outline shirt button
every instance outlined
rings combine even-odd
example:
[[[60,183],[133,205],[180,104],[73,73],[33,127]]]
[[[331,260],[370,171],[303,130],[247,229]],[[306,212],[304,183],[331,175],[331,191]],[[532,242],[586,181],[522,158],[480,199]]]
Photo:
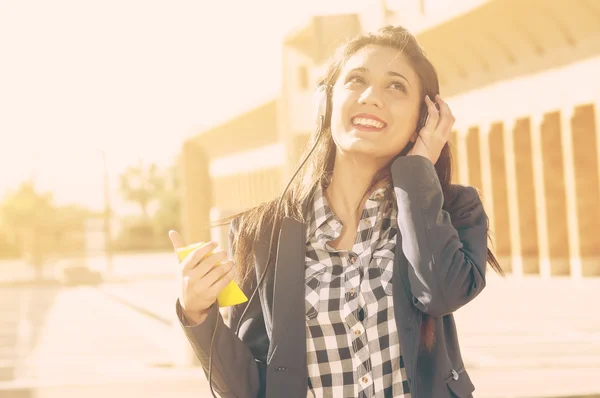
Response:
[[[362,378],[362,382],[366,384],[367,383],[369,382],[369,378],[365,376]]]
[[[371,225],[371,223],[370,219],[366,219],[365,222],[366,225]]]
[[[349,262],[350,264],[354,264],[355,263],[357,258],[356,254],[352,253],[351,253],[349,258]]]
[[[351,295],[354,295],[355,292],[355,288],[351,288],[349,292]]]
[[[361,331],[359,330],[355,330],[354,334],[356,335],[354,336],[359,336],[361,335]]]

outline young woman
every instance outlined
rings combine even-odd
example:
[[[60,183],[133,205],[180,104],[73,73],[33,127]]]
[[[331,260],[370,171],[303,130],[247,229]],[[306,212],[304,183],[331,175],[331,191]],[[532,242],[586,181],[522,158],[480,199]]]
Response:
[[[176,309],[187,336],[205,370],[209,368],[209,354],[212,343],[212,381],[222,397],[470,397],[474,389],[461,358],[456,328],[452,313],[477,296],[485,286],[486,261],[501,274],[500,267],[487,246],[488,220],[475,188],[452,185],[450,151],[447,141],[455,120],[447,104],[440,98],[437,74],[412,35],[401,27],[385,27],[377,32],[361,36],[347,43],[334,57],[324,82],[330,102],[322,130],[312,135],[308,148],[317,145],[282,199],[279,213],[277,198],[231,218],[230,253],[212,252],[217,244],[208,243],[182,261],[182,288]],[[233,262],[242,288],[248,297],[260,285],[256,299],[232,308],[225,326],[214,299],[233,278]],[[175,249],[184,245],[178,234],[170,232]],[[271,231],[277,231],[274,245],[270,246]]]

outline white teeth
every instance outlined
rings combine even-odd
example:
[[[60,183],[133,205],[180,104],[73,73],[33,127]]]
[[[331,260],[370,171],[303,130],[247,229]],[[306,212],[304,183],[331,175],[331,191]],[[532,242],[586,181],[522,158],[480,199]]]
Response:
[[[364,118],[353,118],[352,123],[359,125],[378,128],[383,128],[385,124],[375,120]]]

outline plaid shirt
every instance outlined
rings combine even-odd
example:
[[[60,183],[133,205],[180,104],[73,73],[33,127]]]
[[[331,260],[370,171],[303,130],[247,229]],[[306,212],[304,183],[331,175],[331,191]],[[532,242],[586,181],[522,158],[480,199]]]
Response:
[[[333,249],[328,243],[341,235],[342,225],[329,206],[323,192],[330,181],[326,177],[316,188],[313,205],[313,210],[309,216],[306,240],[306,271],[305,275],[306,295],[307,352],[309,397],[410,397],[393,311],[392,280],[394,254],[397,232],[397,206],[390,206],[384,213],[382,197],[386,188],[379,188],[369,197],[362,212],[355,241],[351,251]]]

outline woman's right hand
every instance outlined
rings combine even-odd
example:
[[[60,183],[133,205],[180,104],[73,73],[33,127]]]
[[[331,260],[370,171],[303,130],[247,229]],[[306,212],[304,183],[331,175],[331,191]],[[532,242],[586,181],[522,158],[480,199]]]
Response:
[[[234,279],[233,260],[227,258],[227,252],[223,250],[213,252],[218,244],[214,242],[207,242],[189,254],[180,264],[178,273],[180,286],[178,290],[179,300],[184,315],[190,324],[197,325],[203,322],[206,318],[210,308],[215,302],[220,292]],[[170,231],[169,236],[175,250],[186,246],[177,231]]]

